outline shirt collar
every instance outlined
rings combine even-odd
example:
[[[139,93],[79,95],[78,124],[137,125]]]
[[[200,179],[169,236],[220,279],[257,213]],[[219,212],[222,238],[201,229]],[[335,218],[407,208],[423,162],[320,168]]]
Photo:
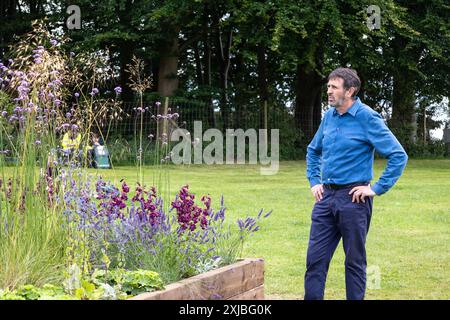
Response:
[[[345,112],[350,114],[354,117],[361,106],[361,102],[359,97],[356,97],[352,106]],[[334,107],[333,116],[338,114],[337,110]]]

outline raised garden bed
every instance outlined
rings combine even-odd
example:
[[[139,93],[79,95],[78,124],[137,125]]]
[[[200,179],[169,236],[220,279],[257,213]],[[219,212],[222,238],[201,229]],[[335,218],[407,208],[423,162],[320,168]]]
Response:
[[[129,300],[264,300],[264,259],[253,258],[240,260],[233,264],[226,266],[189,278],[167,285],[165,290],[143,293],[133,297]]]

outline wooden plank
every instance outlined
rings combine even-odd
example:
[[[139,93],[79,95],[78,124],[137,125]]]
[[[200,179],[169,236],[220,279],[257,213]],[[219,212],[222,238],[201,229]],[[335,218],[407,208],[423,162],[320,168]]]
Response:
[[[264,286],[262,285],[242,293],[231,297],[226,300],[263,300],[265,299],[264,290]]]
[[[247,291],[262,284],[264,271],[263,268],[263,261],[260,259],[245,259],[234,264],[193,277],[167,286],[166,290],[149,293],[145,293],[135,297],[133,299],[183,300],[196,299],[226,299],[237,294]]]
[[[243,260],[227,266],[214,270],[168,285],[165,290],[140,294],[130,299],[134,300],[191,300],[226,299],[246,292],[263,285],[264,279],[264,263],[263,259],[243,259]]]

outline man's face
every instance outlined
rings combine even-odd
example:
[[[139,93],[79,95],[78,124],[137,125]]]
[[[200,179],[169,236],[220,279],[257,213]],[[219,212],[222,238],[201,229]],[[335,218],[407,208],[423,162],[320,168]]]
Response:
[[[345,100],[350,97],[349,92],[349,91],[344,89],[344,80],[341,78],[333,78],[328,81],[327,87],[328,103],[333,107],[338,107],[342,106]]]

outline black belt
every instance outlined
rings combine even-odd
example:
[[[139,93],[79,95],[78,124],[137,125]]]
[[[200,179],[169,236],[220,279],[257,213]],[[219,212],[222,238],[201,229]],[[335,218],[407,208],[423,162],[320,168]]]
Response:
[[[324,187],[330,189],[339,189],[353,187],[365,185],[367,185],[371,182],[354,182],[356,183],[344,184],[343,185],[337,184],[323,184]]]

